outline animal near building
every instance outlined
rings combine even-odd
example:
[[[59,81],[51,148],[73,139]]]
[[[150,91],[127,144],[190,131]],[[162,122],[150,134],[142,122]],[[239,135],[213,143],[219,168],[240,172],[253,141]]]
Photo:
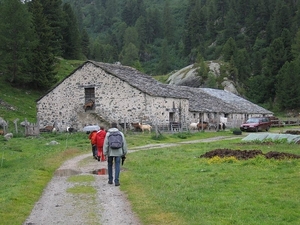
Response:
[[[108,124],[114,121],[121,123],[125,122],[132,123],[149,123],[153,125],[169,125],[173,123],[177,123],[186,126],[193,122],[205,121],[218,123],[221,117],[227,118],[228,124],[234,127],[249,117],[256,116],[272,116],[271,112],[244,99],[236,95],[226,91],[206,88],[195,88],[183,86],[177,86],[160,83],[148,75],[144,74],[133,68],[116,64],[110,64],[91,61],[87,61],[78,68],[43,96],[37,100],[37,117],[40,128],[55,124],[59,130],[65,130],[69,127],[73,127],[80,130],[87,125],[101,124],[103,123]]]

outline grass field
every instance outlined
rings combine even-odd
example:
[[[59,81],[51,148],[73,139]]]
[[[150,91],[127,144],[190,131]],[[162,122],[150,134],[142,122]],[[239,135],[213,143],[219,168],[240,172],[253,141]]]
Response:
[[[271,160],[260,157],[246,161],[231,159],[224,160],[216,158],[211,160],[199,157],[202,153],[220,148],[226,148],[240,150],[261,149],[264,153],[272,151],[290,152],[300,154],[299,146],[295,145],[279,144],[275,146],[261,145],[241,145],[239,141],[219,141],[221,142],[203,143],[185,145],[178,148],[163,149],[148,151],[141,151],[131,155],[126,165],[126,171],[122,175],[126,182],[121,188],[126,191],[134,207],[144,224],[248,224],[300,224],[300,217],[298,212],[300,208],[299,175],[300,164],[299,159]]]
[[[235,140],[219,141],[205,143],[183,144],[179,146],[135,152],[129,154],[122,169],[120,187],[127,195],[132,204],[134,210],[144,224],[300,224],[299,210],[300,206],[300,185],[299,181],[300,161],[295,159],[273,160],[267,160],[261,157],[245,161],[233,159],[213,159],[199,158],[205,152],[220,148],[243,150],[260,149],[265,153],[271,151],[276,151],[300,154],[299,145],[283,143],[264,144],[257,142],[249,144],[241,143],[240,138]],[[90,144],[86,134],[80,133],[71,135],[66,133],[56,134],[42,134],[39,138],[14,138],[8,141],[0,140],[1,149],[0,154],[0,224],[21,224],[26,219],[35,203],[39,198],[44,188],[52,177],[55,170],[67,159],[76,155],[90,152]],[[202,139],[214,136],[232,136],[232,132],[198,132],[194,134],[186,133],[165,135],[159,139],[154,138],[154,134],[130,134],[126,135],[129,148],[152,143],[170,143]],[[46,145],[52,140],[58,141],[59,145]]]

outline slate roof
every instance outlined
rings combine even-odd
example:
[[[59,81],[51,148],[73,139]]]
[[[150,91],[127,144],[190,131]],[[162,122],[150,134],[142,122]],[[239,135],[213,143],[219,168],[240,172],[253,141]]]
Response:
[[[117,77],[134,87],[152,96],[185,99],[189,99],[189,110],[196,112],[231,113],[254,113],[271,114],[273,113],[232,93],[222,90],[206,88],[195,88],[184,86],[179,86],[164,84],[160,83],[152,77],[141,72],[131,67],[115,64],[111,64],[92,61],[87,61],[67,77],[64,80],[66,79],[86,64],[91,63],[105,71],[107,73]],[[59,83],[47,93],[48,93],[61,83]]]
[[[201,88],[202,91],[217,98],[221,100],[226,104],[234,109],[234,112],[247,113],[251,114],[252,113],[270,114],[274,114],[272,112],[249,101],[232,93],[231,92],[217,89],[205,88]]]
[[[99,62],[89,61],[90,62],[104,70],[106,72],[117,77],[122,80],[127,82],[132,86],[152,96],[169,97],[176,98],[180,98],[189,99],[180,89],[172,87],[172,86],[160,83],[152,77],[148,75],[144,74],[137,70],[131,67],[121,65],[104,63]]]
[[[235,113],[254,113],[271,114],[273,113],[249,101],[230,92],[218,89],[202,88],[194,88],[185,86],[181,86],[162,84],[149,75],[144,74],[133,68],[120,65],[89,61],[100,67],[107,72],[127,82],[131,85],[152,96],[156,96],[178,98],[185,98],[189,99],[190,105],[190,111],[201,112],[212,112]]]

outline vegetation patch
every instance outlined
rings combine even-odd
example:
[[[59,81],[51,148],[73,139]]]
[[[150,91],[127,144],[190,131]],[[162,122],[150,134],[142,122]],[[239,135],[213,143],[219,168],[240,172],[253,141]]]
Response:
[[[260,150],[241,150],[221,149],[216,149],[205,153],[201,155],[200,158],[214,158],[219,157],[216,159],[221,158],[225,158],[227,159],[233,157],[240,160],[245,160],[249,159],[254,158],[260,155],[263,156],[268,159],[299,159],[300,155],[292,154],[291,153],[279,152],[272,151],[265,154]]]
[[[67,193],[76,194],[96,194],[96,189],[91,186],[79,185],[67,189]]]
[[[287,134],[300,135],[300,130],[288,130],[284,132]]]
[[[94,176],[90,175],[78,175],[74,176],[70,176],[67,180],[67,181],[72,182],[91,182],[95,181],[95,180]]]

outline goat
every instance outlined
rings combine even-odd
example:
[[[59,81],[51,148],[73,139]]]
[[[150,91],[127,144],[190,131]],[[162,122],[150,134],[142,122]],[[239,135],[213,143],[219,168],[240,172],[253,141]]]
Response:
[[[222,130],[220,129],[225,130],[226,128],[226,127],[225,123],[221,123],[223,122],[219,123],[219,130]]]
[[[199,124],[197,123],[191,123],[189,126],[189,127],[190,130],[194,130],[198,129],[197,125]]]
[[[189,125],[189,129],[192,130],[199,130],[197,131],[201,130],[204,130],[208,128],[208,122],[199,122],[197,123],[192,123]]]
[[[75,132],[77,131],[72,127],[67,127],[66,131],[70,133]]]
[[[197,129],[200,130],[204,130],[208,128],[209,124],[208,122],[199,122],[197,125]]]
[[[83,107],[86,112],[87,108],[92,109],[94,105],[94,101],[90,99],[86,104],[85,102],[85,105]]]
[[[13,138],[13,134],[11,133],[6,133],[8,134],[4,135],[4,137],[7,141],[12,138]]]
[[[45,127],[40,129],[40,132],[47,132],[56,131],[56,129],[52,126],[47,126]]]
[[[147,124],[143,124],[139,123],[139,126],[143,133],[144,133],[144,130],[148,130],[150,134],[151,130],[152,127],[151,126]]]
[[[140,131],[141,130],[140,125],[140,123],[134,122],[136,123],[131,123],[131,125],[132,129],[136,131]]]

